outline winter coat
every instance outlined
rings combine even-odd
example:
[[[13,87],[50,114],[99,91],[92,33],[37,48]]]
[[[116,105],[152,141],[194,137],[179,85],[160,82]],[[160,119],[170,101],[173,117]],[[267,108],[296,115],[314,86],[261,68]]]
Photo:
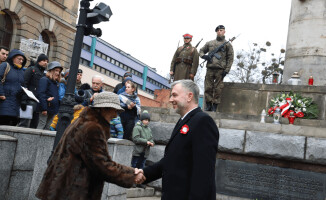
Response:
[[[90,100],[94,93],[99,93],[103,92],[104,90],[102,88],[97,92],[95,92],[93,89],[85,90],[85,96],[84,100],[85,99],[83,103],[82,104],[83,106],[87,106],[92,105],[93,101],[92,103]]]
[[[154,143],[151,129],[150,128],[148,125],[144,125],[141,121],[138,121],[135,126],[132,133],[132,139],[135,144],[133,152],[133,156],[140,156],[141,153],[145,153],[144,156],[146,158],[148,157],[150,150],[150,146],[147,145],[147,141]]]
[[[93,108],[87,107],[83,111],[78,119],[67,128],[56,148],[45,172],[42,180],[36,194],[37,197],[43,200],[100,200],[105,181],[116,184],[122,187],[131,187],[135,177],[133,168],[121,165],[113,161],[109,155],[108,151],[107,140],[109,139],[110,127],[109,123]]]
[[[123,139],[124,129],[123,131],[123,126],[122,126],[120,117],[119,116],[115,118],[113,118],[110,122],[110,135],[112,138],[116,138]]]
[[[135,120],[135,119],[139,114],[140,116],[141,109],[141,105],[139,97],[134,93],[133,95],[128,94],[125,92],[124,92],[120,94],[119,93],[120,105],[125,111],[120,114],[120,117],[126,120]],[[132,101],[135,105],[132,109],[128,109],[128,105],[131,104]]]
[[[18,98],[18,94],[22,93],[22,89],[21,86],[24,86],[24,75],[23,68],[26,63],[26,58],[22,52],[16,49],[15,49],[10,52],[6,62],[1,63],[0,68],[0,80],[2,80],[5,71],[7,66],[7,62],[8,62],[10,66],[10,70],[6,77],[4,84],[3,85],[0,81],[0,96],[4,96],[7,98],[4,100],[0,100],[0,116],[4,116],[2,115],[17,117],[19,116],[19,110],[21,102],[21,98]],[[13,64],[13,57],[18,56],[16,55],[20,55],[23,56],[25,60],[22,64],[22,68],[20,68],[20,69]]]
[[[39,80],[44,76],[44,72],[45,68],[42,67],[37,64],[36,66],[32,66],[27,68],[24,73],[24,81],[26,88],[32,92],[33,92],[34,95],[37,96],[37,89],[39,85]]]
[[[162,200],[216,200],[215,170],[216,158],[218,146],[219,134],[216,124],[212,118],[198,107],[187,114],[184,119],[179,121],[174,128],[170,139],[165,149],[164,156],[160,161],[144,168],[143,170],[146,178],[146,182],[150,182],[162,178]]]
[[[230,42],[226,44],[223,51],[218,52],[217,54],[221,56],[221,59],[218,59],[214,56],[211,61],[207,63],[206,67],[212,69],[222,69],[226,71],[227,72],[229,72],[233,63],[234,57],[234,53],[233,48]],[[208,42],[201,48],[199,53],[200,57],[201,57],[207,53],[211,52],[212,51],[221,45],[225,42],[226,42],[225,37],[226,36],[221,36],[223,37],[218,37],[214,40]]]
[[[40,102],[39,107],[39,111],[47,111],[49,115],[50,114],[57,114],[59,109],[59,100],[58,85],[57,81],[51,80],[50,79],[46,77],[42,77],[39,82],[39,86],[37,90],[38,98]],[[50,97],[54,97],[54,99],[53,100],[48,102],[47,99]]]

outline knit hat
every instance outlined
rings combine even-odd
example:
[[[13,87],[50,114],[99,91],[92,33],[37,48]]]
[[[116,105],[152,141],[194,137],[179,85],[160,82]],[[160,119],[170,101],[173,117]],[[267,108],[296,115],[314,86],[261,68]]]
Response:
[[[82,69],[78,69],[78,73],[83,73]]]
[[[37,59],[37,63],[44,60],[49,60],[47,56],[44,54],[40,54]]]
[[[144,110],[142,114],[140,115],[140,119],[141,121],[147,119],[150,121],[150,116],[147,110]]]
[[[130,72],[126,72],[124,75],[124,77],[132,77],[132,73]]]
[[[94,107],[103,107],[114,108],[118,110],[119,111],[124,111],[124,110],[120,105],[120,100],[118,95],[114,93],[110,92],[100,92],[102,93],[98,93],[94,98],[93,108]]]

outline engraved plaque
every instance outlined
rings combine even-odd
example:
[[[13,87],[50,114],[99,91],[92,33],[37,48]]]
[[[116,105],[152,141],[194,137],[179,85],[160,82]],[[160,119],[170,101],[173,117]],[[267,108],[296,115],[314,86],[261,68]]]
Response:
[[[233,196],[256,199],[273,200],[324,200],[326,196],[326,174],[319,173],[300,170],[282,168],[258,164],[227,160],[222,160],[218,159],[216,165],[216,183],[217,193]]]

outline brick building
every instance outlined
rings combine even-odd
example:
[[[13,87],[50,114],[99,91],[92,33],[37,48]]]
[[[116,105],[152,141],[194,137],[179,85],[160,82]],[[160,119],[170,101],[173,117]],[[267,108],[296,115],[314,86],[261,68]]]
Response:
[[[64,66],[68,68],[69,66],[73,48],[74,38],[76,30],[76,24],[79,0],[0,0],[0,45],[8,47],[11,49],[17,48],[18,50],[22,39],[30,39],[43,41],[45,43],[49,44],[47,54],[49,57],[50,61],[55,60],[59,61]],[[28,52],[25,52],[28,58]]]

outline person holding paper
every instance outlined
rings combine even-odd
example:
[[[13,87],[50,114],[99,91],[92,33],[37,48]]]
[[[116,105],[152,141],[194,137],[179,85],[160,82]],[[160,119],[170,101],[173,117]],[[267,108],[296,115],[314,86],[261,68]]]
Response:
[[[27,89],[31,91],[34,95],[35,96],[37,96],[37,87],[38,89],[40,79],[44,76],[44,72],[47,66],[49,60],[47,56],[44,54],[40,54],[37,59],[36,65],[35,66],[31,66],[26,69],[24,73],[24,83]],[[36,109],[37,109],[37,102],[26,96],[28,96],[29,95],[24,95],[24,99],[25,98],[22,102],[22,107],[26,106],[27,105],[31,105],[33,108],[33,114],[32,119],[25,119],[21,118],[20,121],[19,126],[21,127],[36,128],[38,124],[39,118],[39,114]]]
[[[19,109],[21,105],[20,99],[22,92],[22,88],[20,87],[24,85],[24,79],[23,75],[24,73],[22,69],[26,63],[26,58],[22,52],[17,49],[15,49],[10,52],[6,62],[1,63],[0,68],[0,81],[1,79],[0,86],[0,125],[9,125],[16,126],[19,120]]]

